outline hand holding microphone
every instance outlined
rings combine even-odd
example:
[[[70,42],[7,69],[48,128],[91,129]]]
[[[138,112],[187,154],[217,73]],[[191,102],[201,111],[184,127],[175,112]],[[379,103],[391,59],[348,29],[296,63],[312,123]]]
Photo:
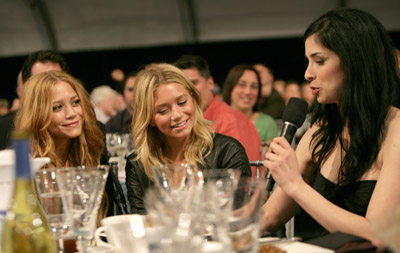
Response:
[[[283,123],[282,130],[280,136],[285,137],[289,144],[291,143],[293,139],[298,128],[301,127],[305,120],[308,108],[308,104],[304,100],[297,98],[291,97],[283,113],[283,118],[282,116]],[[274,186],[275,182],[271,174],[268,170],[265,176],[266,180],[266,190],[270,193]],[[273,153],[273,149],[269,151]]]

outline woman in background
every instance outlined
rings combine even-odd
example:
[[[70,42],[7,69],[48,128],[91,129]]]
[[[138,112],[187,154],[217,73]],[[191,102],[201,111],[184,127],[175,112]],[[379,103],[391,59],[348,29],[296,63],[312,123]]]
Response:
[[[195,87],[181,70],[170,64],[151,64],[137,74],[134,89],[134,99],[132,129],[132,133],[135,150],[128,158],[126,169],[126,183],[128,191],[128,197],[133,213],[145,214],[144,197],[146,190],[154,184],[151,167],[162,164],[175,164],[184,163],[193,164],[196,170],[223,168],[235,168],[241,170],[241,177],[251,177],[251,172],[247,156],[243,147],[236,139],[219,134],[213,133],[210,122],[204,119],[201,107],[201,101],[199,93]]]
[[[264,164],[270,171],[278,186],[264,206],[264,212],[261,225],[266,231],[272,232],[278,229],[301,208],[309,214],[321,227],[317,230],[313,228],[316,237],[332,232],[340,232],[364,238],[371,241],[374,245],[381,246],[381,242],[371,229],[371,221],[384,216],[400,204],[400,112],[399,108],[400,96],[400,82],[396,65],[396,57],[391,39],[379,21],[366,12],[352,9],[339,9],[331,11],[319,18],[310,25],[304,34],[305,54],[309,62],[305,74],[317,101],[313,116],[313,124],[300,141],[295,152],[283,137],[274,138],[270,146],[271,152],[266,154]],[[309,222],[305,227],[312,227]]]
[[[233,67],[229,72],[226,78],[223,88],[223,100],[229,105],[245,114],[253,123],[256,127],[262,142],[264,143],[278,136],[277,124],[272,117],[259,111],[259,102],[261,94],[261,83],[259,75],[257,71],[253,66],[246,64],[241,64]]]

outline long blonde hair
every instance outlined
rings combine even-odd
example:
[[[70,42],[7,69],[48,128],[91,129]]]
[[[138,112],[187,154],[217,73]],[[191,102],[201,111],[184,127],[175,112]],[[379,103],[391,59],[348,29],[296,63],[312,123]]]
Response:
[[[21,100],[20,108],[17,113],[15,124],[16,129],[29,129],[32,134],[32,157],[49,157],[51,161],[48,167],[61,167],[65,166],[55,153],[56,148],[53,139],[49,131],[49,126],[51,122],[53,111],[53,104],[52,97],[53,87],[60,82],[65,82],[69,84],[77,94],[80,100],[83,113],[82,133],[79,137],[72,139],[67,158],[71,166],[86,165],[98,165],[100,162],[100,158],[104,145],[103,139],[104,135],[97,125],[94,110],[87,93],[83,86],[73,77],[63,72],[57,71],[50,71],[37,74],[33,76],[25,83]]]
[[[205,162],[204,158],[211,152],[213,145],[213,134],[210,122],[203,117],[203,113],[201,107],[201,98],[196,88],[181,70],[172,65],[163,63],[157,64],[149,64],[141,71],[137,75],[134,87],[134,99],[132,129],[132,133],[135,150],[137,155],[135,159],[141,161],[144,167],[144,171],[149,178],[153,178],[151,167],[156,165],[169,163],[163,151],[165,140],[164,136],[157,128],[150,125],[153,118],[154,108],[154,94],[156,90],[160,85],[170,83],[177,83],[182,85],[192,95],[195,112],[195,118],[189,143],[186,147],[184,155],[187,163],[193,164],[197,170],[199,164],[205,166]]]

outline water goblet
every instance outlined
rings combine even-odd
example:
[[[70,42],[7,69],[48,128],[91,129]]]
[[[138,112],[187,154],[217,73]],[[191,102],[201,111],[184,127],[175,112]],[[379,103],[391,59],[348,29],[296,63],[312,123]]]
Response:
[[[235,252],[243,252],[254,253],[258,252],[258,241],[260,233],[260,218],[262,215],[262,205],[266,202],[267,193],[265,189],[265,180],[261,178],[241,178],[239,182],[233,198],[233,208],[228,218],[229,226],[229,235],[232,241],[232,244]]]
[[[225,251],[231,245],[231,241],[228,235],[228,222],[227,218],[232,210],[233,201],[233,197],[236,190],[241,173],[241,171],[236,169],[208,169],[206,170],[198,171],[197,174],[200,179],[199,186],[201,189],[201,199],[198,211],[203,217],[202,220],[203,235],[206,240],[210,242],[220,243],[224,245]]]
[[[65,168],[61,168],[56,171],[56,179],[59,186],[64,207],[67,214],[68,222],[72,229],[78,236],[78,240],[77,245],[80,252],[85,253],[87,252],[88,244],[93,238],[99,208],[101,203],[105,185],[109,171],[109,166],[105,165],[101,165],[99,166],[82,166]]]
[[[167,201],[170,201],[175,204],[176,207],[179,207],[182,202],[186,197],[188,192],[194,184],[195,180],[194,175],[193,165],[183,163],[179,164],[162,164],[151,168],[153,174],[156,187],[159,189],[161,194],[165,197]]]
[[[125,181],[125,170],[124,170],[126,163],[125,157],[129,152],[133,150],[133,142],[132,135],[128,133],[106,133],[106,147],[111,159],[118,162],[118,168],[119,166],[118,172],[120,181]]]
[[[45,214],[54,237],[57,243],[58,248],[60,252],[64,252],[63,236],[69,229],[66,219],[66,215],[62,201],[61,197],[61,193],[56,180],[55,168],[43,168],[38,171],[35,175],[36,190],[39,196],[40,202]]]
[[[108,152],[111,156],[118,156],[122,157],[126,155],[133,147],[132,142],[132,138],[131,134],[125,133],[126,134],[114,133],[107,133],[106,136],[106,144]]]
[[[204,191],[214,191],[214,193],[209,193],[215,198],[209,199],[214,201],[217,208],[225,213],[224,215],[230,211],[232,205],[233,195],[236,190],[241,173],[241,171],[237,169],[208,169],[197,172],[198,177],[200,178],[200,184],[204,189]]]

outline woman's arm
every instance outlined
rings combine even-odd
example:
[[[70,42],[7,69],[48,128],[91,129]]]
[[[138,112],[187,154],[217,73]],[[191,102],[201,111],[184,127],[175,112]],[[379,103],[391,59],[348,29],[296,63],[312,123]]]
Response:
[[[144,201],[145,191],[148,186],[148,179],[141,167],[139,167],[139,162],[135,161],[131,162],[131,156],[128,156],[126,163],[126,177],[127,195],[131,210],[131,213],[138,214],[146,214],[146,210],[144,205]]]
[[[269,166],[271,173],[283,192],[297,203],[328,231],[333,232],[337,231],[351,234],[365,238],[369,240],[376,245],[380,245],[379,241],[373,233],[371,227],[371,220],[384,216],[386,212],[400,203],[400,187],[399,183],[400,177],[400,130],[400,119],[396,123],[392,122],[389,128],[379,156],[375,165],[380,172],[375,189],[372,195],[365,217],[350,212],[335,205],[326,199],[305,182],[300,175],[301,167],[297,165],[296,158],[288,142],[282,138],[276,138],[270,146],[275,153],[267,153],[266,158],[265,165]]]
[[[278,230],[292,217],[301,209],[296,202],[281,189],[277,181],[277,185],[267,202],[263,205],[262,209],[261,228],[267,232],[274,232]],[[312,174],[311,167],[311,152],[309,146],[311,140],[312,134],[316,131],[317,127],[313,127],[306,132],[297,146],[295,158],[296,168],[298,169],[300,178],[300,172],[303,176]],[[270,163],[268,160],[264,160],[264,166],[269,169]]]

